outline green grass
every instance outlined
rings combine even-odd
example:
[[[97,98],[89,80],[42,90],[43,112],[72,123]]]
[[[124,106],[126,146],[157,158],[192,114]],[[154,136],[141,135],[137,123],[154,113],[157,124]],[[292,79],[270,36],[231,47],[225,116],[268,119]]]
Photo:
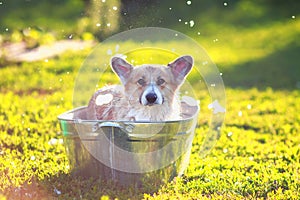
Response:
[[[66,151],[60,139],[63,139],[56,116],[72,108],[74,82],[79,68],[91,51],[90,49],[79,52],[68,52],[55,58],[31,63],[8,64],[0,67],[0,199],[154,199],[300,199],[300,114],[300,93],[299,88],[300,76],[299,59],[300,45],[299,41],[300,23],[296,4],[288,5],[278,1],[271,7],[266,0],[255,5],[249,1],[229,2],[226,11],[222,2],[208,3],[197,12],[195,7],[187,7],[186,3],[170,5],[164,2],[159,9],[162,25],[184,32],[200,43],[208,52],[222,72],[226,88],[227,114],[220,138],[210,153],[204,158],[198,154],[202,144],[204,134],[208,131],[211,112],[207,107],[202,107],[198,122],[189,166],[184,175],[154,191],[150,185],[138,191],[132,188],[122,188],[97,180],[80,178],[71,176]],[[27,21],[17,20],[19,15],[28,11],[9,13],[9,17],[0,18],[1,24],[11,25],[10,30],[31,22],[37,23],[30,14]],[[63,16],[53,20],[55,24],[74,11],[70,18],[74,19],[79,8],[74,5],[74,10],[65,12],[57,11]],[[211,100],[205,91],[198,91],[202,105],[207,105]],[[155,25],[154,19],[146,18],[134,22]],[[196,23],[194,27],[183,25],[184,21],[194,19]],[[105,73],[103,80],[109,82],[113,80],[110,73]],[[169,10],[172,5],[172,12],[177,11],[175,19]],[[200,5],[202,1],[192,1],[192,5]],[[56,144],[49,143],[54,138],[58,140]],[[57,29],[50,22],[49,29]],[[179,23],[177,18],[182,18],[183,22]],[[58,190],[62,193],[58,195],[54,190]],[[36,6],[42,6],[44,1]],[[34,12],[29,9],[29,14]],[[295,14],[295,19],[290,17]]]
[[[300,138],[298,134],[300,130],[300,118],[298,114],[300,95],[299,90],[274,90],[270,88],[260,91],[256,89],[233,89],[227,88],[227,107],[226,124],[222,130],[221,138],[208,156],[203,159],[198,153],[202,143],[203,134],[208,130],[210,111],[207,107],[202,108],[189,166],[184,177],[163,186],[153,194],[149,193],[149,187],[139,192],[133,189],[129,191],[125,188],[116,188],[112,185],[102,183],[97,180],[76,178],[68,175],[69,171],[67,157],[63,144],[59,143],[52,145],[48,142],[53,138],[62,139],[57,119],[57,115],[72,108],[71,102],[74,79],[77,71],[89,51],[66,54],[58,58],[50,59],[46,62],[25,63],[1,68],[1,72],[5,78],[1,80],[0,131],[0,146],[1,150],[0,165],[0,185],[3,195],[9,199],[22,198],[52,198],[57,197],[61,199],[78,198],[92,199],[107,195],[111,198],[125,199],[129,198],[168,199],[172,198],[181,199],[218,198],[222,199],[243,198],[297,198],[300,190],[299,177],[300,159]],[[201,101],[205,106],[211,99],[207,96],[202,98]],[[55,188],[62,192],[61,196],[54,193]],[[238,114],[241,110],[242,116]]]

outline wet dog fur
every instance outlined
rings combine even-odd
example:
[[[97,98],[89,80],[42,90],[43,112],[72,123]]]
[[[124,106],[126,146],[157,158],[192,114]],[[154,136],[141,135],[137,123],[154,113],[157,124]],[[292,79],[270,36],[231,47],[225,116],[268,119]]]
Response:
[[[166,66],[160,65],[146,64],[134,67],[125,60],[119,57],[113,57],[111,60],[111,65],[113,70],[120,78],[122,85],[107,86],[95,92],[88,105],[87,119],[103,120],[134,121],[159,121],[176,120],[180,119],[180,102],[178,96],[178,90],[183,83],[186,77],[190,71],[193,65],[193,58],[190,56],[181,56]]]

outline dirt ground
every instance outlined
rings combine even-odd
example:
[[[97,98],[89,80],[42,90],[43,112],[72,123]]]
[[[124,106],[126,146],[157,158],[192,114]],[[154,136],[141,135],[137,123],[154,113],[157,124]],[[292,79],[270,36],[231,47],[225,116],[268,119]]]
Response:
[[[31,49],[27,49],[26,46],[25,42],[19,43],[15,43],[7,44],[1,47],[0,48],[0,58],[3,57],[7,60],[13,62],[29,62],[46,59],[49,58],[56,56],[66,51],[71,50],[80,50],[89,47],[93,46],[95,43],[91,41],[69,40],[62,40],[54,43],[50,45],[46,45],[40,46],[36,48]]]

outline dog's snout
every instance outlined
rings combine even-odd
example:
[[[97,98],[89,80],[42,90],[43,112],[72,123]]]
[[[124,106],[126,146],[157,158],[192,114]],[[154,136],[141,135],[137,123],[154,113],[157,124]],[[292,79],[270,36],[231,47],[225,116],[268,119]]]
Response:
[[[147,101],[151,104],[155,103],[157,99],[157,95],[154,93],[150,93],[146,95],[146,97]]]
[[[140,98],[140,103],[145,106],[161,105],[163,102],[163,97],[160,90],[154,85],[149,85],[142,94]]]

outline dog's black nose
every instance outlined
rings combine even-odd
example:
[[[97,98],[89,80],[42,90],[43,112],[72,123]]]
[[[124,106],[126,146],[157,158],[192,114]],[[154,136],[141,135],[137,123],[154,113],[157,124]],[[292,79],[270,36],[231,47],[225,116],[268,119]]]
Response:
[[[146,95],[146,100],[151,104],[153,104],[157,99],[157,95],[154,93],[150,93]]]

